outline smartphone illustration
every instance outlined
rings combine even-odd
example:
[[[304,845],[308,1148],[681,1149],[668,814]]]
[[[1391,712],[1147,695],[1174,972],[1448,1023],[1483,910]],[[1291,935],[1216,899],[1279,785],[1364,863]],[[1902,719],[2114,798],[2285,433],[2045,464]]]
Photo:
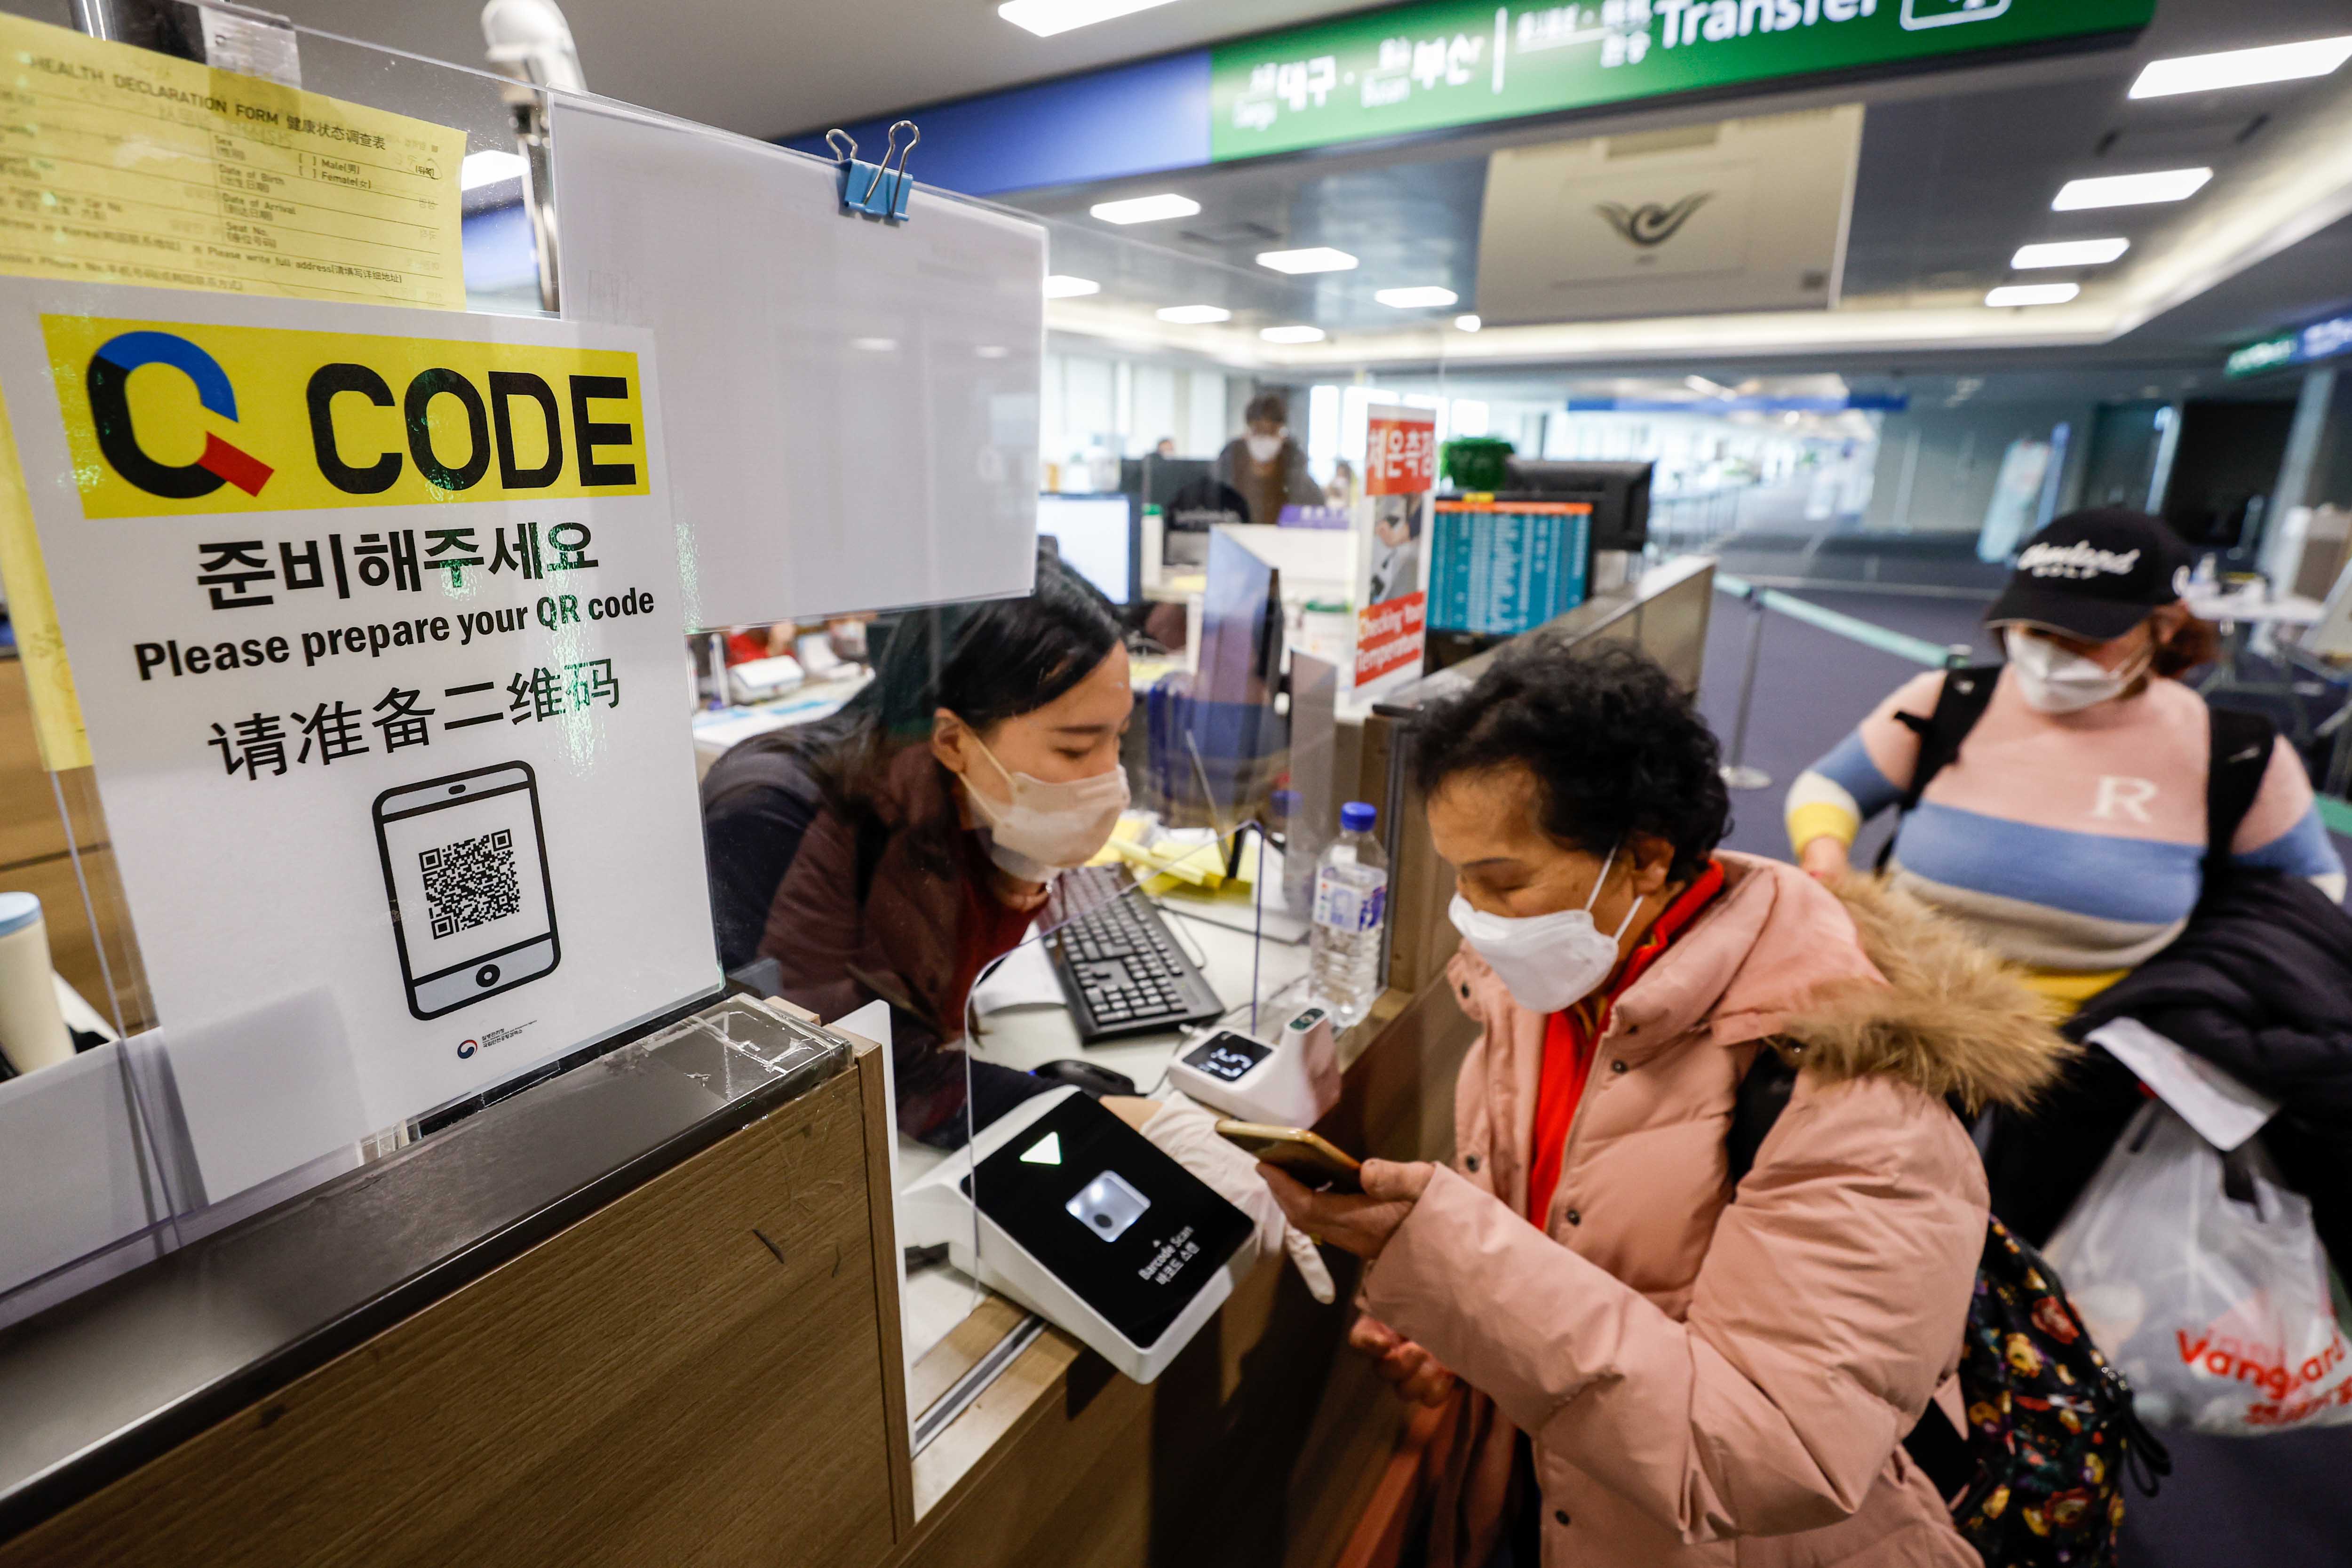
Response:
[[[409,1009],[420,1020],[432,1019],[543,977],[557,967],[561,956],[535,777],[528,763],[513,762],[386,790],[373,803],[373,821]]]

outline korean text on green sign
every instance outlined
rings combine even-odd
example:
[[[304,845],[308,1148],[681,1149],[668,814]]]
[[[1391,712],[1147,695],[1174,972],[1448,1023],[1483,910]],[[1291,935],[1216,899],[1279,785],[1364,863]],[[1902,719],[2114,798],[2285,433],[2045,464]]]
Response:
[[[1212,158],[1225,160],[1799,76],[1891,65],[2141,27],[2152,17],[2155,0],[1607,0],[1562,5],[1482,5],[1471,0],[1433,0],[1220,47],[1213,51]]]

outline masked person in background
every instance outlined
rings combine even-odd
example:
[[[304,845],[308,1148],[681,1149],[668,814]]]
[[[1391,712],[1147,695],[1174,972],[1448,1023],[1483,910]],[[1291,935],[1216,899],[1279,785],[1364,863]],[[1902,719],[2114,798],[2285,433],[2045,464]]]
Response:
[[[1675,679],[1635,648],[1565,650],[1539,640],[1421,716],[1414,736],[1430,835],[1458,879],[1452,915],[1465,942],[1448,971],[1459,1005],[1481,1029],[1457,1076],[1453,1166],[1366,1162],[1362,1197],[1313,1193],[1262,1167],[1295,1226],[1370,1260],[1351,1342],[1407,1399],[1465,1402],[1435,1499],[1426,1560],[1434,1568],[1643,1568],[1703,1563],[1759,1568],[1978,1568],[1935,1489],[1902,1445],[1955,1371],[1986,1230],[1986,1184],[1967,1130],[1951,1110],[2029,1097],[2063,1052],[2027,990],[1917,903],[1855,879],[1851,903],[1787,864],[1717,850],[1729,817],[1717,744]],[[1746,1078],[1769,1054],[1796,1069],[1785,1110],[1734,1158]]]
[[[1861,823],[1889,806],[1905,804],[1888,866],[1894,884],[1958,919],[1990,950],[2024,968],[2056,1016],[2069,1014],[2170,943],[2185,926],[2204,889],[2214,726],[2203,698],[2179,678],[2215,654],[2215,632],[2182,605],[2190,552],[2159,518],[2114,508],[2056,519],[2026,543],[2006,590],[1986,614],[2010,656],[1996,673],[1923,673],[1890,695],[1843,742],[1799,777],[1788,795],[1788,829],[1801,865],[1820,877],[1842,877]],[[2269,743],[2257,787],[2222,852],[2233,862],[2306,878],[2340,900],[2346,879],[2300,759],[2283,737]],[[1921,782],[1923,746],[1940,765]]]
[[[1289,437],[1285,400],[1276,394],[1264,391],[1252,398],[1245,409],[1246,433],[1228,444],[1214,462],[1212,478],[1239,492],[1247,502],[1250,522],[1270,526],[1277,524],[1284,505],[1319,506],[1325,503],[1324,490],[1309,476],[1306,453]]]

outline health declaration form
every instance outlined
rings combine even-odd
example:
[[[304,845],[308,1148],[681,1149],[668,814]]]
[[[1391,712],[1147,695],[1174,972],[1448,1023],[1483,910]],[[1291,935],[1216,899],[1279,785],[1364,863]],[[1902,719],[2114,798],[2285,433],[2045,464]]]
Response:
[[[463,310],[460,170],[466,137],[452,129],[11,16],[0,16],[0,271],[37,277]]]

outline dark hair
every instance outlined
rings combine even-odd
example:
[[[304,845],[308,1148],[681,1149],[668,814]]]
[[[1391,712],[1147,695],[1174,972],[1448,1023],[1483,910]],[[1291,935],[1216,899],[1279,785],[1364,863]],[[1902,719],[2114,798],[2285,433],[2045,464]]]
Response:
[[[2158,677],[2178,679],[2195,668],[2212,662],[2221,653],[2220,631],[2213,623],[2192,616],[2169,637],[2157,641],[2150,663],[2150,672]]]
[[[1099,591],[1050,553],[1040,552],[1033,591],[1027,596],[907,612],[891,622],[877,653],[875,678],[833,721],[778,732],[775,745],[803,756],[833,805],[854,815],[864,810],[898,752],[929,738],[936,710],[944,706],[979,731],[1051,703],[1083,681],[1121,641],[1116,613]]]
[[[952,631],[932,687],[932,700],[921,716],[927,730],[931,710],[944,706],[978,731],[1045,706],[1080,684],[1121,641],[1117,616],[1099,591],[1055,558],[1040,556],[1033,593],[1025,598],[995,601],[971,608]]]
[[[1729,828],[1729,797],[1719,771],[1720,747],[1687,693],[1650,656],[1622,642],[1579,648],[1540,637],[1505,653],[1469,689],[1425,709],[1414,728],[1418,781],[1425,798],[1455,776],[1524,765],[1538,783],[1539,826],[1555,841],[1598,856],[1631,834],[1655,836],[1673,846],[1672,879],[1695,877]]]
[[[1253,396],[1245,406],[1244,424],[1266,420],[1284,425],[1287,424],[1287,402],[1282,395],[1269,391],[1261,391]]]

